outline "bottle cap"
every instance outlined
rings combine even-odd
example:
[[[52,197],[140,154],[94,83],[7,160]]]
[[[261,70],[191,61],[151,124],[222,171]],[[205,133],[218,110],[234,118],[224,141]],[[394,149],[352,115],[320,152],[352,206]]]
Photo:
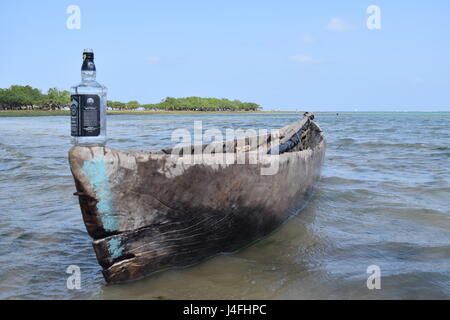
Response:
[[[84,49],[83,54],[83,60],[90,59],[94,60],[94,54],[92,49]]]
[[[83,62],[81,70],[84,71],[96,71],[96,68],[94,62],[94,54],[92,49],[84,49],[83,54]]]

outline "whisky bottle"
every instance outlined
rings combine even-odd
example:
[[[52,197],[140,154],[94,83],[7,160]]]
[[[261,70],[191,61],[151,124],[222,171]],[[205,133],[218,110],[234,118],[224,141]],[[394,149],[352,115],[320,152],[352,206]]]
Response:
[[[71,87],[71,130],[72,142],[74,145],[91,146],[102,146],[106,144],[106,116],[107,88],[99,84],[96,80],[96,68],[94,62],[94,54],[92,49],[85,49],[83,53],[83,63],[81,69],[81,83]]]

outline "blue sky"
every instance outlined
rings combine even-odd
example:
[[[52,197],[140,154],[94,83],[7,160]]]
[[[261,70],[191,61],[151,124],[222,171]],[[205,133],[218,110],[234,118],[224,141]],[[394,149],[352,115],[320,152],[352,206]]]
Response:
[[[98,81],[107,86],[109,99],[122,101],[137,100],[142,103],[155,103],[167,96],[181,97],[186,96],[223,97],[260,103],[266,110],[291,110],[306,109],[320,111],[352,110],[367,111],[385,110],[390,111],[450,111],[450,0],[418,1],[323,1],[214,1],[80,1],[28,1],[0,1],[0,87],[8,87],[13,84],[28,84],[46,91],[50,86],[66,89],[79,81],[82,49],[94,48]],[[81,29],[71,31],[66,27],[67,7],[72,4],[78,5],[81,10]],[[366,27],[367,7],[374,4],[381,8],[381,30],[370,30]]]

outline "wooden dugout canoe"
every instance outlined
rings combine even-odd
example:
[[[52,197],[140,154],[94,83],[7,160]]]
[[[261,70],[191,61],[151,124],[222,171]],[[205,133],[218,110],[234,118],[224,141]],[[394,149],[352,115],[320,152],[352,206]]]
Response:
[[[163,269],[187,266],[219,253],[232,252],[270,233],[291,215],[301,209],[307,202],[314,182],[318,179],[325,152],[325,139],[321,130],[312,120],[313,116],[307,113],[302,120],[280,129],[277,134],[258,135],[257,140],[246,138],[216,143],[213,153],[201,155],[201,150],[206,151],[206,146],[150,151],[122,151],[104,147],[87,147],[75,146],[69,152],[69,162],[74,178],[82,214],[88,233],[93,239],[93,247],[107,283],[115,283],[134,280]],[[289,143],[296,135],[302,139],[295,147],[279,155],[267,154],[268,148]],[[235,159],[241,157],[241,161],[233,161],[217,164],[217,156],[230,156]],[[267,175],[263,171],[268,168],[277,169]]]

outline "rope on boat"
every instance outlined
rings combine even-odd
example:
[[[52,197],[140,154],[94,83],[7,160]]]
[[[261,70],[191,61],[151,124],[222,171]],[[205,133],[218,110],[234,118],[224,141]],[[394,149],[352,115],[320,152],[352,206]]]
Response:
[[[310,125],[310,121],[314,119],[314,114],[307,112],[304,113],[304,118],[306,118],[306,121],[302,127],[296,132],[293,135],[289,140],[270,149],[267,154],[271,155],[276,154],[280,154],[284,153],[298,145],[300,143],[302,134],[307,130],[308,130]]]

